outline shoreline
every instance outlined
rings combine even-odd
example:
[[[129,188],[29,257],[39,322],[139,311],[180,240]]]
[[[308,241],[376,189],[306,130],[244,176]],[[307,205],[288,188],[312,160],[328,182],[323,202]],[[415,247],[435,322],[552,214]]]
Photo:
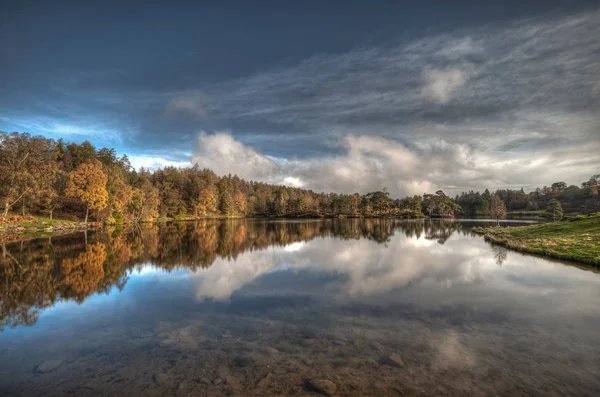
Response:
[[[95,230],[100,228],[98,225],[90,223],[86,225],[83,223],[69,222],[65,221],[65,223],[60,222],[55,225],[46,227],[31,227],[19,225],[0,225],[0,244],[8,243],[33,239],[59,236],[91,230]]]
[[[484,237],[485,241],[516,251],[536,255],[542,257],[568,261],[590,266],[600,266],[600,243],[595,245],[593,241],[600,241],[600,213],[592,216],[576,216],[575,220],[523,226],[500,227],[494,226],[473,228],[473,232]],[[137,223],[133,222],[117,224],[104,224],[97,222],[84,223],[62,219],[33,218],[25,222],[10,225],[0,225],[0,244],[4,244],[44,238],[57,237],[82,232],[100,230],[112,227],[126,227]],[[258,220],[285,221],[339,219],[379,219],[402,220],[462,219],[463,218],[399,216],[352,216],[324,214],[311,214],[307,216],[255,217],[212,217],[158,218],[151,221],[142,221],[138,224],[161,224],[173,222],[185,222],[223,220]],[[554,239],[586,241],[580,244],[576,256],[571,252],[572,244],[562,245],[557,245]],[[589,242],[585,239],[586,232],[590,227],[598,229],[592,237],[588,238]],[[576,224],[576,231],[571,228],[557,232],[553,229],[566,229],[559,226]],[[596,245],[598,253],[594,254]]]
[[[506,228],[502,227],[482,227],[473,229],[473,232],[483,236],[485,241],[516,251],[537,255],[542,257],[563,260],[587,265],[596,266],[600,265],[600,213],[593,215],[576,217],[572,220]]]
[[[130,222],[115,224],[105,224],[98,222],[88,222],[88,223],[59,219],[50,220],[42,217],[32,217],[32,218],[17,224],[0,224],[0,244],[33,239],[66,235],[79,232],[98,230],[110,227],[124,227],[136,224],[160,224],[172,222],[190,222],[208,220],[240,220],[245,219],[282,220],[313,220],[336,219],[394,219],[401,220],[452,219],[447,217],[407,216],[354,216],[323,214],[312,214],[304,216],[299,216],[263,217],[259,216],[253,217],[248,216],[244,217],[193,217],[171,218],[159,218],[149,221]]]

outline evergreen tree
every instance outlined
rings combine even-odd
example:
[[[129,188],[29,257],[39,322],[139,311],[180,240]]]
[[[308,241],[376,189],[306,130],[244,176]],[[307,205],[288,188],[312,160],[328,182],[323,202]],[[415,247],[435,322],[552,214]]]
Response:
[[[562,219],[563,215],[563,210],[561,205],[559,201],[554,199],[550,201],[546,210],[547,215],[554,221],[556,221]]]
[[[223,215],[227,217],[233,216],[235,212],[235,207],[233,199],[233,188],[230,177],[223,177],[219,182],[218,187],[219,195],[220,209]]]

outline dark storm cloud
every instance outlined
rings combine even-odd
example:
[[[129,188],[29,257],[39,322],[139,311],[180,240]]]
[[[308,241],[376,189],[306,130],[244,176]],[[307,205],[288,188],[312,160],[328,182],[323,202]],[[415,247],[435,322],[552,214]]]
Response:
[[[173,9],[145,7],[123,12],[95,12],[80,5],[59,10],[21,7],[5,12],[0,49],[6,61],[0,81],[6,92],[0,96],[0,128],[38,133],[73,140],[90,139],[97,144],[134,152],[134,165],[186,164],[193,153],[193,161],[222,173],[237,172],[243,177],[296,184],[323,190],[364,191],[387,186],[393,194],[420,193],[429,188],[534,186],[562,179],[574,184],[597,172],[600,117],[600,13],[594,9],[547,13],[531,12],[518,21],[510,14],[494,20],[489,10],[466,4],[444,12],[457,24],[441,24],[436,31],[406,34],[421,26],[430,27],[435,19],[425,7],[401,13],[365,13],[351,7],[343,13],[333,9],[322,12],[328,24],[317,24],[320,13],[296,10],[295,18],[272,15],[263,8],[231,14],[208,7],[201,13],[179,12],[177,22],[169,21]],[[208,131],[200,138],[198,151],[193,149],[199,131]],[[402,21],[403,29],[389,29]],[[35,25],[41,29],[24,34]]]
[[[274,70],[220,86],[205,88],[210,101],[200,109],[218,118],[260,120],[268,122],[294,125],[303,124],[317,129],[336,128],[352,129],[356,126],[372,125],[397,129],[412,122],[460,122],[471,119],[475,122],[504,121],[508,113],[522,113],[528,111],[557,112],[592,111],[598,108],[598,67],[600,44],[596,38],[600,35],[600,15],[596,12],[556,19],[527,21],[508,26],[477,29],[430,37],[398,45],[365,49],[334,56],[325,54],[313,57],[294,67]],[[530,114],[522,122],[534,122]]]
[[[318,55],[292,67],[274,70],[205,90],[203,94],[212,99],[201,108],[203,114],[222,119],[263,121],[267,124],[300,125],[329,137],[337,136],[342,155],[269,164],[256,160],[263,155],[250,148],[237,147],[222,136],[203,136],[200,141],[205,149],[194,156],[194,162],[226,172],[231,169],[249,178],[268,179],[273,182],[286,180],[316,189],[365,192],[385,185],[395,194],[419,193],[426,189],[440,187],[453,191],[459,187],[530,187],[563,179],[575,184],[597,171],[600,145],[600,67],[600,15],[597,11],[580,14],[522,21],[513,24],[458,31],[391,46],[363,49],[339,55]],[[238,156],[249,160],[248,167],[238,163]],[[195,108],[182,108],[182,112],[195,113]],[[227,164],[228,155],[235,164]],[[218,148],[232,149],[219,153]],[[186,97],[174,96],[179,101]]]

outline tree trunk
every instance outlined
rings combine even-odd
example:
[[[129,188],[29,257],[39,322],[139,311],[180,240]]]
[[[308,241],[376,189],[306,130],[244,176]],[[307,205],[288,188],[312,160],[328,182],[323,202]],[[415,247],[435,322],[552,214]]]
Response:
[[[50,216],[50,220],[54,219],[53,218],[53,210],[50,210],[49,214]]]
[[[22,203],[22,216],[25,216],[25,201],[23,198]]]
[[[8,215],[9,205],[8,198],[5,203],[4,216],[5,219]]]
[[[84,224],[85,222],[86,226],[88,222],[89,206],[90,205],[86,205],[86,212]]]

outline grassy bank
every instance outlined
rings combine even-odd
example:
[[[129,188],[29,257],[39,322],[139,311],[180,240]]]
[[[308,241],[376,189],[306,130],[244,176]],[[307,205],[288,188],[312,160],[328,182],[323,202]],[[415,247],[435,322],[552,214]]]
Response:
[[[82,222],[56,218],[52,219],[44,217],[25,216],[27,217],[13,217],[5,222],[0,222],[0,243],[4,243],[12,241],[40,237],[45,237],[70,233],[95,226],[94,222],[86,225]]]
[[[507,212],[507,218],[525,218],[529,217],[534,218],[541,218],[548,219],[548,214],[546,210],[526,210],[524,211],[515,211]],[[575,212],[564,212],[564,217],[572,217],[576,216],[581,215],[581,213]]]
[[[531,210],[527,211],[512,211],[507,213],[507,218],[516,217],[522,217],[541,218],[545,218],[546,214],[545,210]]]
[[[473,229],[476,233],[484,235],[487,241],[516,250],[545,256],[558,259],[564,259],[582,263],[600,265],[600,213],[589,216],[580,216],[568,221],[518,227],[506,227],[481,228]]]

